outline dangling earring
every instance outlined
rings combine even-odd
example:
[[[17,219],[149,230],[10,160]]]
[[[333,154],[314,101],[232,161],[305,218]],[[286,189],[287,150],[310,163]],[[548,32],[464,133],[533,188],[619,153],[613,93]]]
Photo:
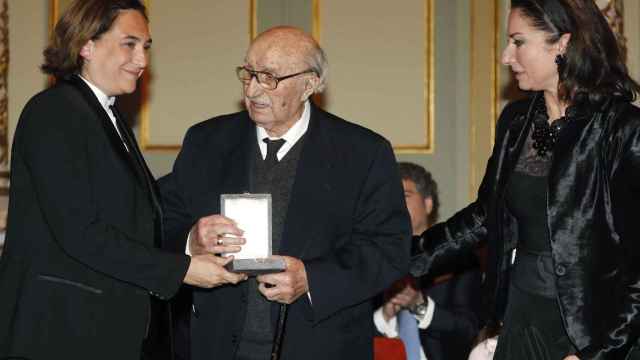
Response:
[[[566,57],[562,54],[558,54],[555,58],[555,62],[558,67],[558,71],[560,72],[566,63]]]
[[[555,58],[555,62],[557,66],[557,70],[561,81],[564,77],[564,70],[566,63],[566,57],[562,54],[557,54]]]

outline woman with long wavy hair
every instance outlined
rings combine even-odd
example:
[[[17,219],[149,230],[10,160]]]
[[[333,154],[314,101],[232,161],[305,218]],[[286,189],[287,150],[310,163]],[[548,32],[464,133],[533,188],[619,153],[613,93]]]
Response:
[[[487,294],[491,323],[503,325],[494,359],[640,359],[640,352],[634,349],[640,333],[640,229],[637,219],[637,205],[640,201],[640,109],[632,105],[640,87],[629,75],[614,35],[593,0],[512,0],[508,23],[508,42],[501,61],[512,69],[520,89],[531,92],[529,98],[506,105],[497,124],[496,142],[476,201],[443,223],[433,226],[423,234],[431,248],[413,259],[411,273],[415,276],[441,269],[460,252],[468,251],[481,242],[488,242]]]

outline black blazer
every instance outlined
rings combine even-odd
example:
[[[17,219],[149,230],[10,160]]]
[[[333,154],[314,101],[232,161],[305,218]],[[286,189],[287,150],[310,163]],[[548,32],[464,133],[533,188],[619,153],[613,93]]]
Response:
[[[303,295],[289,307],[282,353],[284,359],[372,359],[373,322],[371,298],[408,271],[410,225],[393,151],[388,141],[373,132],[343,120],[312,106],[310,124],[306,134],[287,213],[280,254],[301,258],[305,265],[313,304]],[[183,252],[188,230],[200,217],[220,212],[220,193],[244,193],[249,187],[249,166],[256,140],[256,128],[245,111],[211,119],[189,128],[172,173],[159,182],[164,199],[167,236],[179,243],[176,248]],[[246,283],[235,286],[224,286],[208,290],[195,290],[193,296],[194,315],[191,320],[192,359],[233,359],[246,314]],[[279,305],[272,303],[274,326]]]
[[[149,172],[144,163],[136,164],[134,159],[125,149],[111,121],[88,86],[79,78],[73,77],[33,97],[24,108],[16,129],[12,151],[10,197],[6,243],[0,266],[0,357],[17,356],[32,359],[140,359],[141,345],[149,323],[150,292],[161,298],[169,298],[178,290],[189,264],[188,256],[162,252],[157,248],[160,237],[154,225],[154,217],[160,216]]]
[[[600,106],[586,104],[572,109],[576,114],[563,130],[553,151],[553,161],[548,178],[548,198],[547,213],[559,304],[568,336],[576,347],[579,359],[640,359],[640,353],[636,351],[640,329],[640,247],[637,209],[640,199],[640,109],[622,99],[612,97]],[[444,265],[459,253],[482,241],[489,241],[488,263],[486,280],[492,321],[499,322],[502,318],[507,300],[511,252],[518,244],[517,220],[507,211],[504,199],[505,186],[514,168],[531,125],[531,112],[536,99],[526,99],[507,105],[497,124],[496,142],[476,201],[445,222],[431,227],[424,235],[430,242],[429,253],[414,258],[411,273],[421,274]]]

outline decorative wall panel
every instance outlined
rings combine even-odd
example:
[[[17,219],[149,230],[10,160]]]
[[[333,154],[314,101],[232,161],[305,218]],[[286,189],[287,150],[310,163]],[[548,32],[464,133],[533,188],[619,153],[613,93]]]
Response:
[[[434,107],[434,53],[433,18],[434,2],[430,0],[410,0],[399,2],[391,2],[384,0],[319,0],[319,36],[321,44],[327,52],[330,65],[328,87],[322,99],[326,109],[340,116],[381,133],[391,141],[398,152],[429,153],[434,151],[433,121]]]

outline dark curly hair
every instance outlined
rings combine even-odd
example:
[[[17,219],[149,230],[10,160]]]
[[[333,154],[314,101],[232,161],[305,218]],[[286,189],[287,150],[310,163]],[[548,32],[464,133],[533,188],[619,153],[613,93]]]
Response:
[[[439,217],[439,208],[440,204],[438,192],[438,187],[430,172],[421,166],[408,162],[399,162],[398,165],[399,173],[402,180],[409,180],[415,183],[417,190],[423,198],[431,198],[433,205],[431,213],[428,216],[428,225],[430,226],[436,223]]]
[[[565,63],[559,66],[559,83],[558,94],[560,99],[570,104],[580,103],[586,101],[592,104],[599,104],[612,95],[620,96],[630,101],[635,100],[640,90],[640,85],[630,77],[617,41],[607,21],[593,0],[511,0],[511,10],[517,9],[528,19],[533,27],[548,34],[547,43],[554,44],[565,34],[571,34],[565,53]]]
[[[90,40],[96,40],[110,29],[120,12],[124,10],[137,10],[148,20],[145,6],[138,0],[75,0],[62,15],[55,27],[49,44],[43,53],[45,62],[40,66],[42,71],[53,76],[58,80],[80,72],[83,65],[83,59],[80,55],[81,48]]]

